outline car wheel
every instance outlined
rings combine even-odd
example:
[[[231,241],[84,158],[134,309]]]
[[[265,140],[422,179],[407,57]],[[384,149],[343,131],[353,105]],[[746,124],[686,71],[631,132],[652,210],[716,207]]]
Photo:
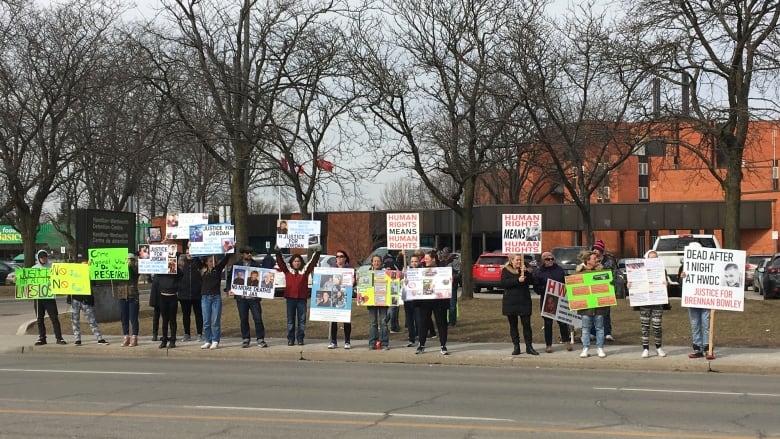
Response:
[[[481,288],[477,286],[473,286],[474,294],[479,294],[481,292]]]

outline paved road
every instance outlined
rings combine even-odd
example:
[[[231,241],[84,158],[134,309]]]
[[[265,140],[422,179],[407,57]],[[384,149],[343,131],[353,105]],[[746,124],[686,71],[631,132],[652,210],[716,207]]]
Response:
[[[127,359],[0,355],[0,423],[3,437],[75,437],[86,438],[131,437],[157,438],[238,437],[315,437],[322,438],[407,437],[436,438],[447,436],[478,438],[512,437],[555,438],[597,437],[602,438],[652,437],[657,438],[736,438],[780,436],[780,420],[776,415],[780,394],[780,382],[774,377],[730,375],[579,370],[523,369],[431,365],[294,362],[147,358]]]

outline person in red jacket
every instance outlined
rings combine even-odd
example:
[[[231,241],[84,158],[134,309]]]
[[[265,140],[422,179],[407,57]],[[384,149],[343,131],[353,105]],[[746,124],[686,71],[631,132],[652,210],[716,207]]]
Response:
[[[279,246],[274,247],[278,268],[285,276],[286,285],[284,292],[287,308],[287,334],[288,346],[294,346],[297,339],[297,345],[304,345],[307,300],[309,296],[308,277],[319,262],[321,248],[318,244],[311,247],[314,252],[308,264],[304,264],[302,256],[297,254],[292,256],[289,261],[289,266],[284,261]]]

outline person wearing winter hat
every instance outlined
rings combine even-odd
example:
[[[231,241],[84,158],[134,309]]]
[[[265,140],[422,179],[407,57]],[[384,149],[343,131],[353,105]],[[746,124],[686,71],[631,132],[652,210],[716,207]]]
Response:
[[[95,336],[99,345],[109,345],[108,341],[104,339],[94,314],[94,307],[95,303],[93,294],[87,295],[75,295],[69,296],[72,309],[71,320],[74,337],[74,344],[78,346],[82,344],[81,338],[80,321],[81,311],[83,310],[91,330]],[[89,264],[85,260],[83,264]],[[94,280],[92,284],[94,287]]]
[[[47,344],[46,338],[45,313],[48,313],[56,339],[56,343],[62,345],[67,344],[62,335],[60,323],[58,317],[58,310],[55,297],[48,299],[35,299],[35,307],[39,337],[34,344],[38,346]],[[36,263],[32,268],[51,268],[51,263],[48,259],[48,253],[44,250],[39,250],[36,254]]]
[[[599,239],[595,241],[595,242],[591,250],[598,255],[598,259],[604,270],[608,270],[612,271],[612,278],[615,279],[617,267],[617,261],[613,254],[606,251],[606,246],[603,240]],[[614,341],[612,334],[611,314],[608,307],[607,313],[604,317],[604,327],[605,339],[609,341]]]
[[[123,335],[122,347],[134,347],[138,345],[139,323],[138,315],[140,306],[139,299],[138,281],[139,277],[138,262],[137,256],[133,253],[128,253],[128,260],[129,280],[121,283],[117,290],[116,296],[120,312],[120,318]]]

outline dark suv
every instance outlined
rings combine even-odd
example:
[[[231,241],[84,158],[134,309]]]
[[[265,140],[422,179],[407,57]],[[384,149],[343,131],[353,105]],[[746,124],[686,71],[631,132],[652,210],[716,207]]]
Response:
[[[767,262],[764,268],[763,283],[763,295],[764,299],[776,298],[780,297],[780,253],[775,253],[769,262]]]
[[[574,273],[577,265],[581,262],[578,257],[579,253],[584,250],[588,250],[588,247],[584,246],[565,246],[563,247],[556,247],[551,250],[551,252],[555,258],[557,264],[563,268],[567,275]]]

